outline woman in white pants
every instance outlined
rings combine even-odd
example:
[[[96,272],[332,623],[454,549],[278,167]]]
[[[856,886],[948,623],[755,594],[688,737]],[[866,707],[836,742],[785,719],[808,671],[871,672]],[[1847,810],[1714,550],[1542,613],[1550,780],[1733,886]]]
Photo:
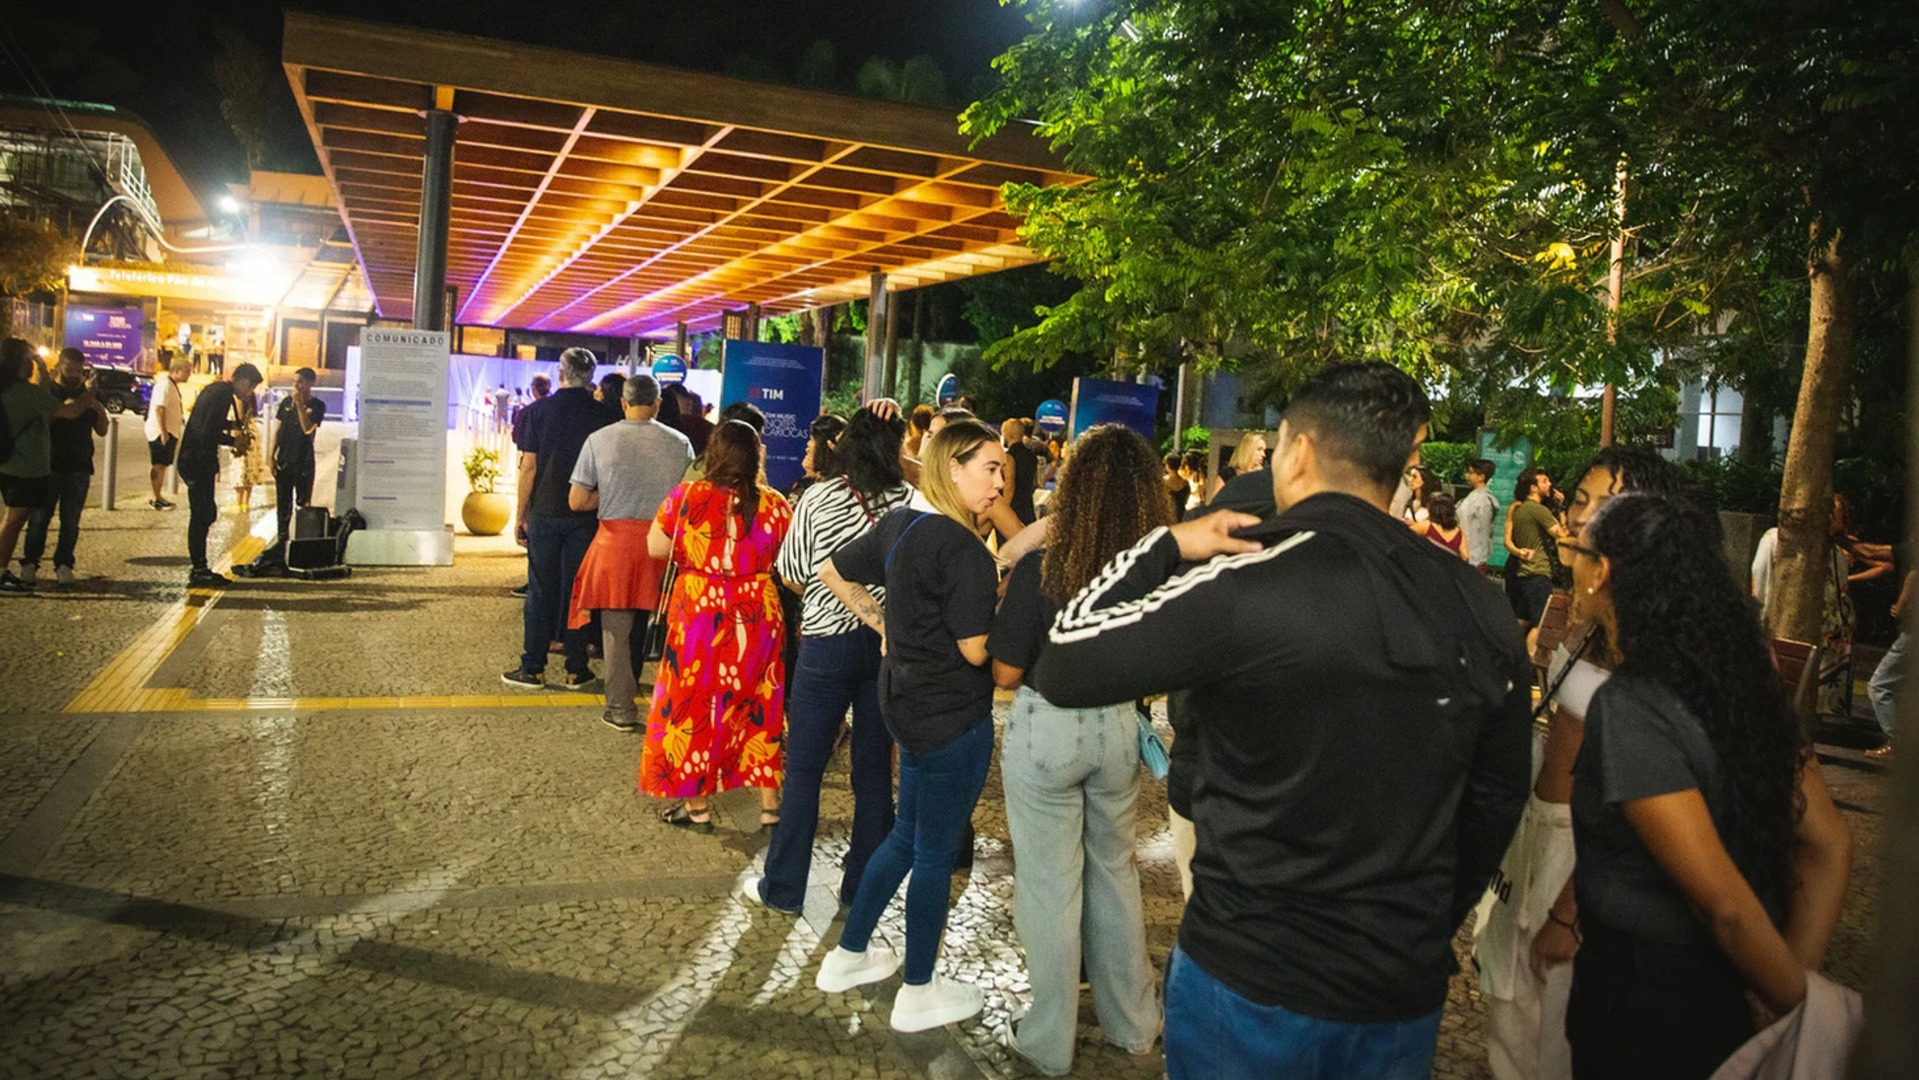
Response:
[[[1063,1075],[1072,1067],[1082,957],[1106,1040],[1132,1053],[1150,1053],[1161,1024],[1152,968],[1147,958],[1136,852],[1135,805],[1140,785],[1139,729],[1132,700],[1082,710],[1056,707],[1024,682],[1024,674],[1037,663],[1060,604],[1080,591],[1112,558],[1170,519],[1157,454],[1140,435],[1114,424],[1087,431],[1070,450],[1053,498],[1045,551],[1019,562],[1012,572],[987,645],[997,686],[1018,689],[1003,741],[1002,764],[1009,827],[1015,855],[1014,922],[1026,952],[1033,1004],[1014,1032],[1011,1048],[1044,1075]]]

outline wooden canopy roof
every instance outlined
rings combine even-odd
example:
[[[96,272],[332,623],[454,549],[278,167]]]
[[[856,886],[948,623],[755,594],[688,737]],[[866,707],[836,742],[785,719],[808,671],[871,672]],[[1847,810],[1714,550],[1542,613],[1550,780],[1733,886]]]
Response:
[[[1035,262],[998,195],[1003,183],[1076,184],[1038,137],[1011,131],[970,148],[949,113],[503,42],[288,12],[282,60],[382,316],[411,318],[426,108],[447,108],[457,114],[448,263],[456,322],[613,335],[648,335],[684,322],[696,330],[717,325],[721,311],[756,301],[769,315],[864,297],[876,267],[899,289]]]

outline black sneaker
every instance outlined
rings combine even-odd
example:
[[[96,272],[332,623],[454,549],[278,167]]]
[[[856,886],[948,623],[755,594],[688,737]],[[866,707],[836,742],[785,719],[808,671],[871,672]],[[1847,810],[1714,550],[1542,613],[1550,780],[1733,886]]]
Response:
[[[637,714],[629,715],[623,715],[610,709],[604,712],[602,718],[603,723],[621,732],[630,733],[644,731],[645,723]]]
[[[176,504],[164,499],[152,499],[148,504],[151,509],[163,511],[174,509]]]
[[[530,672],[517,667],[502,673],[502,682],[509,686],[526,689],[545,689],[543,673]]]
[[[29,594],[33,591],[33,586],[9,570],[0,571],[0,593]]]
[[[210,569],[192,571],[189,577],[188,588],[225,588],[233,583],[232,579]]]
[[[562,683],[563,688],[568,691],[583,692],[589,690],[597,680],[590,672],[583,674],[576,674],[568,672],[565,676]]]

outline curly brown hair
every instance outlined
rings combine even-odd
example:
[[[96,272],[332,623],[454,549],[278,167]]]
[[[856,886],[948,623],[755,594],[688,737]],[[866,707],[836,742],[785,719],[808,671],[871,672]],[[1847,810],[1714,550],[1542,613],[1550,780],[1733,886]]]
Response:
[[[1109,561],[1156,528],[1172,524],[1171,509],[1162,486],[1162,464],[1156,449],[1137,433],[1120,425],[1102,424],[1091,428],[1068,448],[1056,490],[1049,503],[1049,533],[1041,569],[1041,588],[1050,599],[1062,604],[1087,586]]]

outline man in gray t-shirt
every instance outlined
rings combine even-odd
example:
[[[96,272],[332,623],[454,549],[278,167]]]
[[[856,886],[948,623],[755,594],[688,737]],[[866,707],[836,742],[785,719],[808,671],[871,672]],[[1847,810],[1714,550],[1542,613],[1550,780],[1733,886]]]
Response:
[[[636,704],[637,676],[643,668],[644,618],[651,613],[629,594],[634,582],[650,580],[645,535],[665,498],[677,485],[694,453],[686,436],[655,421],[660,390],[652,375],[641,373],[628,378],[621,393],[625,421],[597,430],[586,439],[570,478],[569,507],[576,512],[596,510],[602,526],[581,567],[582,606],[600,611],[606,677],[607,724],[631,732],[642,728]]]

